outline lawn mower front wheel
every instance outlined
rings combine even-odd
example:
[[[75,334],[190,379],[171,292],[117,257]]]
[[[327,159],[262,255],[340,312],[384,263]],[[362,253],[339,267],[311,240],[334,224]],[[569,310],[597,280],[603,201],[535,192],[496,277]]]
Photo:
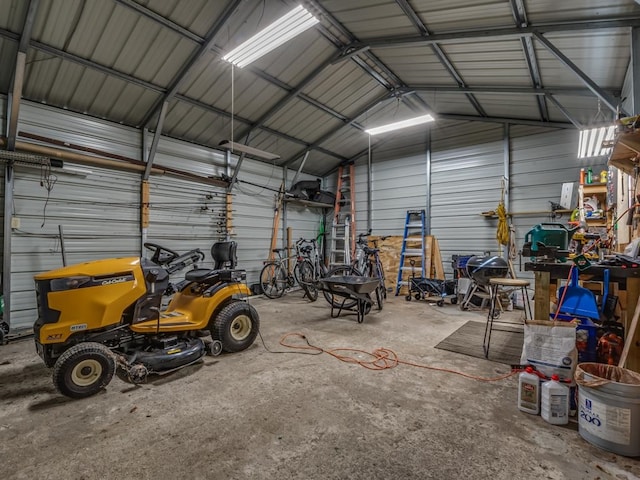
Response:
[[[69,397],[78,399],[88,397],[97,393],[108,385],[113,377],[115,370],[115,362],[110,350],[102,344],[94,342],[87,342],[75,345],[64,352],[55,363],[53,373],[53,383],[60,393]]]

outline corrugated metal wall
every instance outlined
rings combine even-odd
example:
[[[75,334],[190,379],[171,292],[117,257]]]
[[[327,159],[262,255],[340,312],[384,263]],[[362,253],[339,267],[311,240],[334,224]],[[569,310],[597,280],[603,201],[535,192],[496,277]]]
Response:
[[[432,234],[438,238],[446,273],[452,273],[451,258],[452,254],[481,254],[486,251],[495,254],[501,252],[496,237],[497,219],[484,217],[481,213],[496,209],[501,198],[501,183],[506,172],[510,176],[509,211],[518,213],[513,220],[516,231],[516,249],[520,251],[526,233],[536,224],[549,221],[550,201],[559,202],[563,182],[574,182],[574,201],[577,205],[577,182],[580,168],[592,166],[594,172],[599,173],[606,163],[606,158],[595,161],[577,160],[576,155],[578,133],[574,130],[557,130],[537,127],[513,126],[509,128],[508,157],[506,153],[505,127],[500,124],[470,122],[454,127],[433,128],[432,133],[431,150],[430,220]],[[386,158],[374,152],[372,170],[372,228],[375,235],[402,235],[406,210],[424,208],[428,203],[429,187],[427,183],[427,152],[411,152],[395,158],[386,152]],[[356,171],[358,188],[357,217],[360,224],[359,231],[365,231],[366,219],[366,189],[367,167],[365,161],[360,161]],[[510,157],[509,171],[505,172],[505,160]],[[329,184],[335,184],[335,175],[326,179]],[[568,213],[557,222],[566,223]],[[531,276],[522,271],[521,276]],[[541,212],[534,215],[526,212]],[[516,271],[519,263],[516,259]]]
[[[100,258],[136,255],[139,250],[139,219],[138,178],[131,174],[92,167],[86,177],[63,172],[17,165],[15,171],[13,216],[20,220],[20,228],[12,230],[11,329],[29,328],[34,320],[35,298],[33,288],[33,275],[48,270],[63,266],[61,243],[57,233],[62,226],[67,265]]]
[[[500,198],[501,188],[501,179],[504,173],[504,160],[503,127],[498,124],[469,122],[452,128],[434,128],[432,143],[431,232],[438,240],[445,268],[448,273],[451,269],[450,260],[452,254],[481,254],[485,251],[497,252],[497,243],[494,239],[495,232],[480,212],[495,209]]]
[[[63,266],[58,226],[63,229],[68,264],[101,258],[139,254],[141,246],[140,211],[140,173],[77,165],[65,161],[65,166],[75,167],[75,172],[17,165],[14,188],[13,215],[20,219],[20,228],[12,231],[11,327],[14,332],[30,328],[35,318],[34,274]],[[215,241],[220,239],[226,193],[224,189],[174,176],[152,174],[149,181],[150,197],[150,223],[147,234],[147,240],[181,252],[200,247],[206,255],[205,266],[211,265],[210,247]],[[256,282],[263,262],[268,257],[273,221],[275,194],[283,181],[284,169],[246,158],[238,176],[239,183],[233,192],[233,239],[238,242],[238,265],[247,269],[249,283]],[[20,111],[19,131],[58,140],[140,160],[142,139],[140,131],[91,118],[25,102]],[[224,153],[176,140],[161,138],[155,163],[204,176],[215,176],[233,171],[238,158],[231,155],[229,167]],[[293,238],[316,236],[322,210],[289,205],[286,221],[281,216],[280,233],[285,224],[292,228]],[[302,174],[297,179],[306,180],[316,178]]]

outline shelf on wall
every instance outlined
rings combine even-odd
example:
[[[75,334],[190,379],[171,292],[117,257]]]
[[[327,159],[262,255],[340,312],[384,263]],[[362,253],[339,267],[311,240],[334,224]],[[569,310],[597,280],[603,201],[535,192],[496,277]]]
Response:
[[[621,133],[616,137],[613,149],[609,157],[608,164],[616,167],[630,175],[634,175],[634,170],[636,166],[640,165],[639,161],[640,151],[640,132],[629,132],[627,133]]]
[[[571,213],[574,211],[571,209],[559,209],[555,210],[545,210],[535,211],[513,212],[508,212],[507,215],[510,216],[516,216],[539,215],[546,215],[555,214]],[[498,217],[495,211],[489,211],[487,212],[483,212],[479,214],[486,218],[498,218]]]
[[[335,205],[329,204],[307,200],[296,198],[285,198],[284,201],[288,203],[296,204],[308,207],[324,208],[333,209]]]

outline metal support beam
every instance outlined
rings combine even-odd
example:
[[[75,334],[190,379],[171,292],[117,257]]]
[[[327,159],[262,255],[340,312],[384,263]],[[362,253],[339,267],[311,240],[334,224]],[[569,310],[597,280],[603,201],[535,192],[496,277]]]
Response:
[[[228,192],[230,193],[233,189],[233,187],[237,180],[237,177],[244,159],[245,157],[245,152],[241,153],[239,157],[235,168],[231,177],[227,191]],[[227,151],[227,154],[230,159],[230,151]]]
[[[344,127],[349,125],[362,115],[381,102],[391,97],[391,94],[388,93],[370,103],[354,115],[352,119],[347,121],[342,125],[328,132],[305,149],[297,153],[281,164],[284,166],[287,166],[294,162],[299,157],[308,151],[314,149],[334,135]]]
[[[371,135],[368,135],[367,170],[367,230],[368,232],[372,230],[372,196],[373,188],[372,184],[373,180],[372,169],[372,158],[371,139]]]
[[[16,58],[16,63],[12,85],[11,93],[9,96],[7,107],[8,107],[7,138],[7,150],[14,151],[17,134],[17,129],[22,92],[26,57],[26,52],[18,52]]]
[[[550,122],[546,122],[535,120],[500,117],[482,117],[469,115],[449,114],[437,114],[437,118],[456,121],[476,121],[494,123],[506,123],[522,125],[527,125],[554,128],[563,128],[561,129],[573,128],[572,123]]]
[[[510,124],[505,122],[503,133],[503,146],[504,158],[503,167],[504,171],[503,174],[505,181],[504,203],[505,209],[508,213],[510,206],[510,195],[509,197],[510,183],[511,152],[510,143]]]
[[[290,189],[294,186],[309,156],[310,152],[307,151],[304,156],[293,179],[292,180],[291,184]]]
[[[96,63],[91,61],[32,40],[30,44],[31,48],[44,52],[101,72],[107,75],[111,75],[139,87],[162,94],[166,92],[164,88],[139,79]],[[188,103],[204,110],[229,118],[231,114],[223,110],[185,96],[179,94],[175,94],[175,98],[183,102]],[[301,145],[309,146],[309,144],[302,140],[266,127],[261,127],[261,130],[267,133]],[[348,160],[344,157],[321,147],[317,147],[313,150],[317,150],[327,155],[343,161]],[[18,41],[18,35],[0,28],[0,37],[6,38],[11,40]],[[343,121],[349,121],[346,117],[336,112],[332,112],[328,107],[324,110],[335,117]],[[250,125],[251,121],[234,115],[234,119]],[[312,101],[307,101],[315,106],[320,102]],[[362,129],[357,123],[352,124],[357,128]],[[298,97],[305,100],[303,94]]]
[[[618,105],[615,99],[605,91],[598,86],[592,79],[581,70],[577,66],[546,38],[541,34],[537,32],[533,36],[562,63],[576,74],[595,95],[615,113],[618,109]]]
[[[26,55],[32,35],[33,26],[39,5],[39,0],[31,0],[23,24],[22,32],[19,41],[14,72],[7,105],[7,150],[14,151],[17,134],[17,127],[23,87],[26,61]]]
[[[3,321],[11,326],[11,279],[12,267],[11,263],[12,255],[12,236],[11,221],[13,213],[13,191],[14,183],[13,172],[14,174],[13,162],[7,161],[5,168],[4,184],[3,225],[3,256],[2,287],[4,306]]]
[[[434,43],[429,46],[440,62],[460,87],[466,87],[467,85],[446,54],[438,44]],[[397,4],[417,29],[422,36],[429,37],[431,33],[407,0],[396,0]],[[467,92],[466,96],[478,114],[482,116],[488,116],[483,108],[473,94]]]
[[[114,0],[118,3],[123,6],[127,7],[148,18],[172,30],[185,38],[187,38],[197,43],[202,43],[203,39],[194,33],[183,27],[173,22],[167,18],[147,8],[133,0]]]
[[[631,62],[632,76],[631,74],[632,82],[632,115],[640,114],[640,27],[634,27],[631,31]]]
[[[483,41],[492,39],[505,38],[517,38],[539,34],[557,32],[590,31],[640,26],[640,15],[634,14],[610,19],[570,22],[548,23],[535,24],[537,26],[517,27],[498,27],[476,30],[461,30],[449,33],[433,34],[428,37],[418,36],[382,37],[374,37],[355,42],[351,46],[356,49],[366,45],[372,48],[392,48],[424,45]]]
[[[166,115],[168,108],[168,102],[164,102],[162,106],[151,145],[142,179],[146,181],[149,177],[151,170],[154,161],[157,148],[162,132],[163,125]]]
[[[142,125],[147,126],[163,104],[171,100],[177,92],[179,88],[189,73],[200,59],[210,50],[214,43],[214,39],[221,29],[231,16],[235,13],[243,0],[234,0],[227,5],[225,9],[207,33],[203,43],[199,47],[182,66],[173,79],[166,93],[154,103],[142,120]],[[130,0],[118,0],[125,1],[130,4]]]
[[[579,130],[583,128],[582,124],[575,119],[568,111],[553,95],[550,94],[545,97],[553,103],[568,120]]]
[[[251,125],[248,130],[239,134],[238,137],[242,137],[246,135],[250,135],[257,129],[261,127],[278,112],[292,100],[298,97],[306,87],[318,78],[323,71],[334,63],[337,57],[333,56],[325,61],[317,67],[308,75],[285,97],[280,100]],[[341,119],[344,121],[345,116]]]
[[[432,194],[432,163],[431,128],[428,128],[426,134],[427,135],[426,142],[426,161],[425,170],[426,178],[425,182],[426,186],[426,202],[425,206],[426,210],[425,221],[425,235],[431,235],[431,210],[432,204],[431,200]]]
[[[31,0],[23,24],[22,34],[19,39],[18,50],[13,78],[7,105],[7,144],[6,149],[11,151],[15,150],[19,112],[23,86],[26,61],[26,55],[31,39],[33,26],[39,5],[39,0]],[[4,305],[3,319],[10,327],[11,323],[12,255],[12,227],[14,176],[13,161],[7,161],[5,168],[3,208],[3,248],[2,289]]]
[[[276,202],[280,199],[280,207],[282,211],[282,248],[288,247],[287,239],[288,217],[288,203],[284,201],[284,192],[281,200],[278,195],[276,198]],[[286,191],[287,177],[287,167],[283,166],[282,169],[282,185]],[[289,269],[289,263],[285,266]],[[287,251],[287,256],[291,253]]]
[[[415,92],[426,92],[463,94],[468,92],[475,93],[501,94],[518,95],[534,95],[543,96],[551,94],[578,96],[586,96],[593,97],[592,91],[587,88],[561,87],[544,87],[540,88],[515,86],[491,86],[461,87],[442,85],[411,85],[407,87]],[[621,91],[615,91],[605,90],[611,95],[618,98]]]

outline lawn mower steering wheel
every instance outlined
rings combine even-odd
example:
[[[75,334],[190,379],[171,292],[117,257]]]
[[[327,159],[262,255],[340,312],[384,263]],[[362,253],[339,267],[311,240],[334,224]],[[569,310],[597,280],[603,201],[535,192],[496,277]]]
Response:
[[[144,247],[153,252],[151,259],[153,262],[159,265],[164,265],[168,263],[179,256],[177,252],[157,244],[149,242],[145,242]]]

